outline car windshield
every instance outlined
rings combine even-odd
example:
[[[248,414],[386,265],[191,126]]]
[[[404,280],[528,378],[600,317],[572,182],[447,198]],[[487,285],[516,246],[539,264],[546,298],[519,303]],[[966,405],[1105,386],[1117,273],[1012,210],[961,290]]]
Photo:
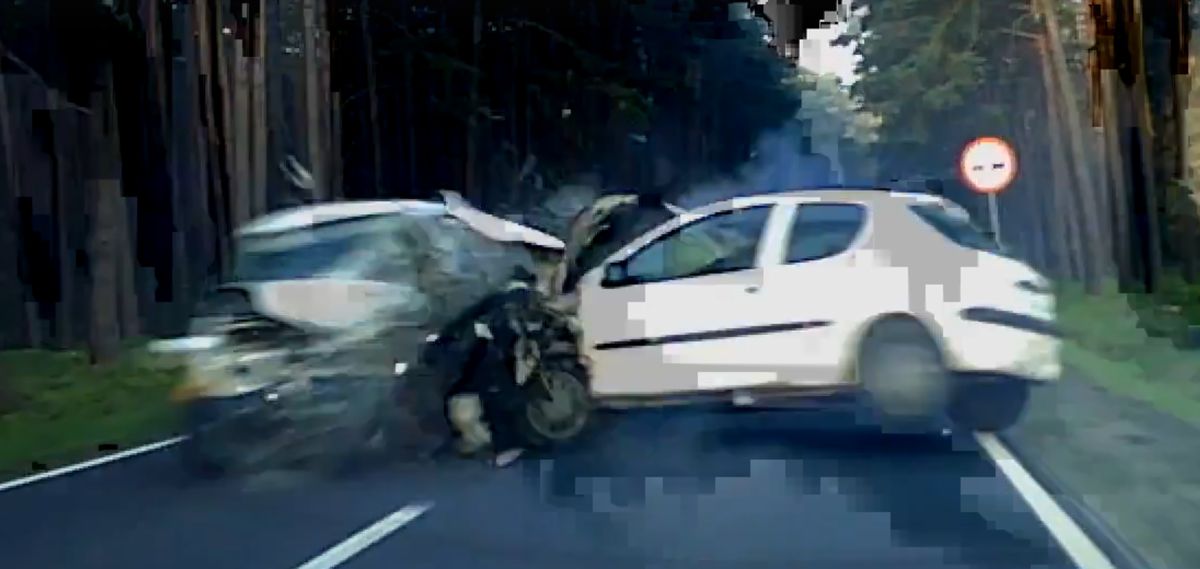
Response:
[[[998,253],[1004,253],[1004,249],[997,241],[986,234],[967,218],[951,214],[946,208],[935,204],[920,204],[910,206],[910,210],[918,217],[946,238],[963,247],[983,251]]]
[[[266,235],[245,236],[239,240],[233,273],[231,280],[239,282],[255,282],[323,277],[348,269],[351,261],[358,258],[369,245],[377,224],[375,219],[332,223]]]

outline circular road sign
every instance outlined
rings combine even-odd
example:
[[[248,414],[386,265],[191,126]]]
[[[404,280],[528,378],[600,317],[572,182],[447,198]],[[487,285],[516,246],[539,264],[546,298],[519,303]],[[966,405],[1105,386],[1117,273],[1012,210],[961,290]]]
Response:
[[[1008,143],[998,137],[981,137],[970,142],[962,151],[959,163],[960,174],[967,185],[977,192],[987,194],[999,193],[1009,186],[1016,176],[1018,169],[1018,163],[1015,151]]]

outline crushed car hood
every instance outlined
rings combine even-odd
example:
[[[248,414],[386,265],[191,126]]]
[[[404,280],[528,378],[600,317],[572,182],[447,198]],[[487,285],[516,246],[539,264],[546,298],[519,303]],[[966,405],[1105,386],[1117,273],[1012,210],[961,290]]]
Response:
[[[368,320],[381,309],[392,306],[412,296],[412,292],[402,284],[356,279],[324,278],[285,280],[257,283],[239,283],[231,286],[245,291],[250,295],[255,311],[302,328],[331,330],[344,329]]]

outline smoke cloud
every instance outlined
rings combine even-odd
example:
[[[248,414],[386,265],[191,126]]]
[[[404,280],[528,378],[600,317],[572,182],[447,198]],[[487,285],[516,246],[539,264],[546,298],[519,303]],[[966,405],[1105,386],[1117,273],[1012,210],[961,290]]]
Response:
[[[693,208],[704,204],[740,196],[787,191],[837,182],[831,157],[819,152],[812,152],[802,122],[790,121],[783,126],[763,134],[756,143],[748,161],[740,167],[735,175],[698,184],[689,189],[678,200],[680,205],[687,208]]]

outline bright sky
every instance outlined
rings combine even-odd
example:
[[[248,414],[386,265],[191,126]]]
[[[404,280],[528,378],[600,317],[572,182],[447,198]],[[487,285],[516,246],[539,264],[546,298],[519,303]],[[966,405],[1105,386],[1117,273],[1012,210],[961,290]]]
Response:
[[[840,47],[829,44],[846,30],[848,24],[841,23],[831,26],[807,31],[807,38],[801,41],[799,59],[800,65],[820,73],[830,73],[838,75],[845,84],[849,85],[856,81],[854,70],[858,57],[853,52],[853,46]]]

